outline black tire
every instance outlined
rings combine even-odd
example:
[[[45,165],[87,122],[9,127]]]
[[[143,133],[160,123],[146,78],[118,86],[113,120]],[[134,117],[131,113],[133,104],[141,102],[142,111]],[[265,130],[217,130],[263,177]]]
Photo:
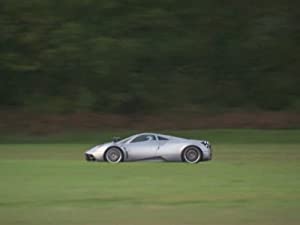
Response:
[[[124,157],[123,153],[120,149],[116,147],[111,147],[113,148],[109,148],[105,153],[105,160],[110,163],[119,163],[123,161]]]
[[[186,148],[185,148],[183,152],[182,157],[183,161],[188,163],[193,164],[200,162],[202,158],[202,153],[200,149],[198,147],[194,146],[190,146]]]

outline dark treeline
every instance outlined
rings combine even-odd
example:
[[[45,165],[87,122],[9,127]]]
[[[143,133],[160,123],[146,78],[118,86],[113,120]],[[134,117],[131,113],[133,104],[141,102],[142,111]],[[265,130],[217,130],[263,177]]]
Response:
[[[284,0],[224,1],[205,0],[199,1],[153,0],[0,0],[0,109],[12,108],[19,110],[45,112],[57,112],[88,111],[120,113],[151,112],[178,110],[194,111],[229,110],[300,110],[300,12],[300,2]]]

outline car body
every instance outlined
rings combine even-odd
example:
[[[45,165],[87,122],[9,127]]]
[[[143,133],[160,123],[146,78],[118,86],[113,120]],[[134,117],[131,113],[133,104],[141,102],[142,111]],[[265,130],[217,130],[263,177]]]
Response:
[[[212,148],[209,142],[204,140],[195,140],[154,133],[140,133],[121,140],[117,140],[99,145],[92,148],[85,152],[85,157],[87,161],[106,161],[112,163],[116,163],[126,161],[141,161],[145,160],[158,161],[186,162],[191,163],[197,163],[201,161],[212,160]]]

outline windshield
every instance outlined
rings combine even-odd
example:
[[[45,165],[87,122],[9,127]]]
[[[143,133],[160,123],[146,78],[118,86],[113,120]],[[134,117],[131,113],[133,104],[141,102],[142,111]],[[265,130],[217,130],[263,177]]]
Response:
[[[132,138],[132,136],[122,139],[116,143],[122,144],[126,143],[128,140]]]

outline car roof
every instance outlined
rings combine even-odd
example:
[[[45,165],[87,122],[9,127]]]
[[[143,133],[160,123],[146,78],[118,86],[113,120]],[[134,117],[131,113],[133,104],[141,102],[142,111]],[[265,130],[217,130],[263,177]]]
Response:
[[[166,135],[158,133],[150,133],[146,132],[148,133],[140,133],[135,135],[135,136],[144,135],[152,135],[159,136],[169,139],[183,139],[185,138],[181,138],[169,135]]]

